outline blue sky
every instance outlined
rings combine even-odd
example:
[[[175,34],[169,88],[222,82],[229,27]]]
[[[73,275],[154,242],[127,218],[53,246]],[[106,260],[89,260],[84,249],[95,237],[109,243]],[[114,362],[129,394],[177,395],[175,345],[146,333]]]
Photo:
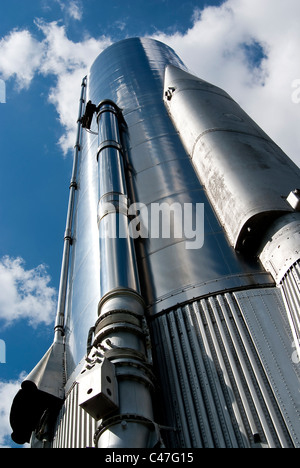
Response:
[[[109,0],[11,0],[1,4],[0,39],[0,230],[0,339],[6,344],[6,363],[0,363],[0,447],[12,447],[8,417],[11,400],[18,388],[21,377],[31,370],[51,344],[60,271],[74,139],[81,79],[96,56],[111,43],[132,36],[148,36],[157,38],[172,46],[191,70],[199,76],[222,87],[235,98],[296,163],[300,166],[300,143],[299,128],[300,106],[300,0],[226,0],[222,1],[182,0]]]

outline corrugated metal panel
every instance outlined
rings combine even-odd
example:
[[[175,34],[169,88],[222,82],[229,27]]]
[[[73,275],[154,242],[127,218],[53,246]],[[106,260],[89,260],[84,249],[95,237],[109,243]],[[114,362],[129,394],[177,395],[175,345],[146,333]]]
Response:
[[[290,268],[284,277],[281,283],[281,288],[283,296],[289,315],[290,324],[293,332],[294,338],[294,344],[298,349],[298,354],[300,349],[300,261],[298,261]]]
[[[278,407],[287,427],[294,446],[300,447],[300,395],[299,391],[300,375],[300,367],[294,363],[292,357],[293,349],[292,345],[293,339],[287,318],[287,312],[284,306],[280,292],[278,288],[263,290],[255,290],[244,292],[238,292],[234,294],[242,313],[256,350],[273,394],[275,396]],[[272,406],[275,411],[277,406]]]
[[[270,359],[261,360],[256,345],[256,331],[252,322],[259,315],[266,319],[270,308],[275,315],[280,315],[278,304],[274,306],[275,302],[280,303],[280,293],[274,288],[270,290],[255,290],[232,294],[228,293],[200,300],[180,307],[156,318],[152,323],[156,358],[159,362],[159,376],[164,395],[162,410],[165,414],[167,424],[175,430],[166,432],[168,443],[174,446],[189,447],[248,447],[260,443],[273,447],[287,447],[299,444],[292,428],[292,441],[285,424],[289,422],[290,407],[282,416],[279,406],[281,389],[277,381],[273,383],[267,371]],[[294,393],[298,392],[299,380],[291,374],[290,383],[298,382],[297,388],[294,387]],[[247,323],[249,307],[253,309],[253,318]],[[274,334],[274,328],[267,322],[266,327],[271,327],[270,334]],[[286,374],[291,370],[288,359]],[[273,384],[278,394],[274,394]],[[278,335],[286,332],[281,330]]]
[[[67,397],[59,415],[53,443],[53,448],[94,448],[94,443],[93,439],[96,431],[97,422],[83,410],[78,406],[78,386],[76,383],[71,389]]]

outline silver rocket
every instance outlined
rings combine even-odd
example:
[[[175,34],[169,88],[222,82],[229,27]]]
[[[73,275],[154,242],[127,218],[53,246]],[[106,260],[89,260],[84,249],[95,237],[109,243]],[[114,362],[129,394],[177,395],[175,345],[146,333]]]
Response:
[[[112,448],[181,448],[300,447],[299,343],[300,333],[300,212],[300,170],[225,91],[190,74],[175,52],[164,44],[150,39],[133,38],[114,44],[99,55],[82,84],[63,258],[54,344],[24,382],[12,405],[11,413],[12,437],[18,444],[30,440],[32,447],[74,448],[85,447]]]

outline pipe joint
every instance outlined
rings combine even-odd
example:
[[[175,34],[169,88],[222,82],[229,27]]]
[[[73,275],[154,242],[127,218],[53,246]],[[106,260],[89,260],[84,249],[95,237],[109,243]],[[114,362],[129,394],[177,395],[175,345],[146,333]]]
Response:
[[[119,193],[108,193],[103,196],[100,200],[98,206],[98,223],[105,216],[111,213],[118,213],[122,214],[126,216],[128,215],[128,204],[129,204],[127,196]]]
[[[76,183],[76,180],[72,180],[70,183],[69,189],[74,188],[76,191],[78,187],[77,181]]]
[[[117,117],[120,123],[126,125],[122,112],[122,109],[119,108],[116,103],[109,99],[105,99],[99,103],[96,109],[97,113],[97,121],[98,119],[98,122],[100,117],[103,112],[109,112],[114,113]]]

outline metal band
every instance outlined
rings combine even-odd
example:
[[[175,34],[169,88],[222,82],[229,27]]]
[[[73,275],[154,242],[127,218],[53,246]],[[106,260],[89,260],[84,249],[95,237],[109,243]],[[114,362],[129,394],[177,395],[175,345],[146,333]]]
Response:
[[[95,328],[95,333],[96,335],[104,328],[109,325],[119,323],[123,323],[125,322],[141,328],[142,330],[142,327],[140,317],[129,315],[125,310],[122,314],[122,312],[118,311],[117,313],[112,314],[105,317],[102,317]]]
[[[111,427],[117,424],[124,422],[124,423],[133,422],[138,422],[143,424],[149,426],[153,427],[154,432],[156,428],[156,424],[152,421],[151,420],[136,414],[125,414],[121,415],[118,415],[108,419],[100,425],[94,435],[94,442],[96,447],[99,439],[103,432],[104,432]]]
[[[114,148],[117,150],[123,155],[123,152],[121,144],[114,140],[106,140],[101,143],[100,144],[97,151],[97,161],[100,153],[106,148]]]
[[[105,352],[105,357],[110,360],[122,359],[127,358],[147,364],[146,360],[145,359],[145,355],[142,353],[130,348],[113,348]]]
[[[119,213],[128,216],[128,200],[127,196],[117,193],[108,193],[103,196],[100,201],[98,207],[98,222],[100,222],[103,217],[111,213]]]
[[[103,340],[108,335],[112,333],[123,331],[127,331],[127,332],[141,337],[144,338],[145,336],[142,329],[140,327],[130,323],[131,322],[121,322],[117,323],[112,323],[102,328],[98,333],[95,338],[94,344],[95,346]]]

